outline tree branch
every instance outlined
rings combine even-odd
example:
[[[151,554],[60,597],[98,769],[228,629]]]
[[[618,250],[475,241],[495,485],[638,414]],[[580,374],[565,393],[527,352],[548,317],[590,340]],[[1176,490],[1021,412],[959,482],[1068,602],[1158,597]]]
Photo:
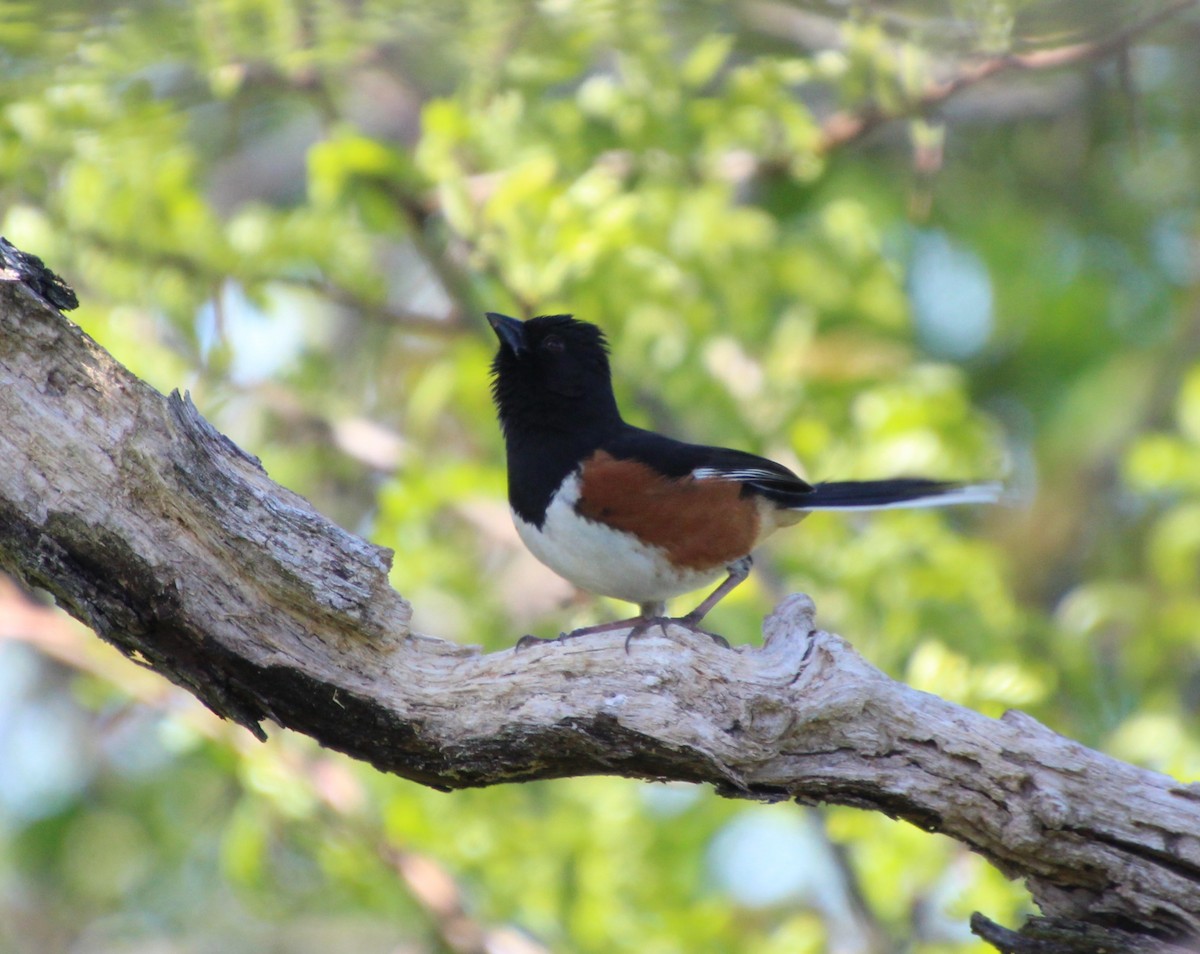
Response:
[[[488,654],[409,631],[410,607],[387,583],[392,554],[333,526],[300,497],[271,482],[256,460],[214,430],[185,396],[164,397],[137,379],[25,284],[19,268],[0,273],[0,568],[52,593],[62,606],[128,655],[191,691],[210,708],[261,736],[267,719],[390,772],[442,790],[592,773],[704,782],[731,797],[850,805],[882,812],[958,839],[1027,885],[1050,923],[1084,922],[1099,937],[1118,928],[1167,950],[1161,939],[1200,936],[1200,791],[1084,748],[1014,711],[996,721],[895,682],[864,661],[839,637],[816,630],[808,597],[790,596],[765,624],[765,645],[728,650],[676,627],[638,641],[627,655],[622,633]]]
[[[1111,35],[1096,40],[1022,53],[1003,54],[960,65],[947,76],[930,81],[915,98],[898,111],[869,106],[861,109],[834,113],[823,122],[818,152],[827,153],[860,139],[880,126],[893,120],[925,115],[957,94],[994,76],[1011,71],[1042,71],[1060,69],[1121,54],[1139,37],[1187,10],[1195,7],[1200,0],[1173,0],[1160,9],[1146,15]],[[774,5],[759,4],[770,9]]]

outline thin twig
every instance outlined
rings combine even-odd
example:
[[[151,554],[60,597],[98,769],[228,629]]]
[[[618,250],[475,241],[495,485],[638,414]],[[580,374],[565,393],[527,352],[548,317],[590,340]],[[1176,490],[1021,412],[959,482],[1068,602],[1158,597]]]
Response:
[[[1176,0],[1170,4],[1106,38],[1021,54],[1004,54],[963,66],[957,73],[947,78],[931,81],[917,97],[900,110],[886,110],[874,105],[859,111],[840,111],[831,116],[822,124],[822,136],[817,148],[818,153],[824,154],[857,140],[887,122],[923,114],[965,89],[992,77],[1010,71],[1041,71],[1057,69],[1102,59],[1119,53],[1138,37],[1197,4],[1200,0]]]

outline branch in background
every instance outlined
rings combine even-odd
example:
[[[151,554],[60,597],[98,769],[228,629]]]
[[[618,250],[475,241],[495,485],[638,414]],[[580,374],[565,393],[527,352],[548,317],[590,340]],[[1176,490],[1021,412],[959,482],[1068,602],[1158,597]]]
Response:
[[[408,888],[412,896],[425,911],[435,927],[441,942],[451,954],[550,954],[546,947],[510,926],[487,927],[469,914],[464,893],[448,872],[429,856],[394,848],[385,842],[380,845],[379,854]]]
[[[930,81],[916,97],[897,110],[873,106],[833,113],[823,121],[815,151],[820,156],[850,145],[890,122],[928,116],[959,94],[1007,72],[1046,72],[1113,57],[1125,57],[1131,44],[1152,29],[1197,6],[1200,0],[1178,0],[1103,39],[1020,54],[1003,54],[967,64],[940,60],[933,72],[946,75]],[[753,1],[740,8],[748,21],[763,32],[786,35],[812,49],[839,49],[846,45],[840,22],[778,3]],[[741,188],[761,177],[787,173],[788,160],[780,157],[765,158],[744,149],[730,149],[716,165],[714,176]],[[1000,114],[1056,114],[1075,98],[1071,90],[1053,93],[1021,95]],[[431,193],[419,199],[400,196],[415,233],[425,231],[429,218],[438,211],[439,197]],[[633,175],[637,159],[630,150],[611,150],[596,157],[595,162],[623,179]],[[465,183],[475,206],[485,203],[501,177],[493,171],[468,176]],[[941,164],[940,140],[916,145],[918,172],[926,176]],[[511,296],[524,314],[532,314],[535,306],[510,287],[494,262],[483,261],[483,270]],[[428,261],[440,260],[433,248],[426,248]],[[477,251],[466,238],[459,237],[470,251]]]
[[[0,567],[53,594],[61,605],[126,654],[188,690],[215,711],[265,738],[265,719],[390,772],[442,790],[593,773],[702,782],[731,797],[850,805],[879,812],[949,835],[1025,882],[1052,925],[1086,922],[1101,934],[1117,924],[1148,939],[1200,937],[1200,797],[1195,788],[1089,750],[1014,712],[995,720],[896,683],[867,663],[839,638],[816,629],[807,597],[790,597],[767,623],[765,645],[728,650],[675,626],[624,651],[624,633],[489,654],[410,632],[408,605],[387,583],[392,554],[334,527],[302,499],[270,481],[256,461],[214,430],[185,398],[165,398],[138,380],[10,272],[0,285],[0,419]]]
[[[818,152],[827,153],[858,140],[889,122],[928,114],[957,94],[990,78],[1010,71],[1043,72],[1126,55],[1131,44],[1147,32],[1195,6],[1199,0],[1175,0],[1167,5],[1107,37],[1091,41],[1020,54],[1002,54],[963,64],[943,55],[933,62],[931,70],[938,78],[929,82],[917,96],[897,111],[873,106],[836,112],[824,121]],[[846,49],[846,32],[840,20],[823,16],[770,0],[752,0],[740,9],[751,27],[761,32],[786,38],[810,50]],[[900,55],[900,44],[894,43],[894,55]]]
[[[958,67],[951,76],[931,81],[916,98],[898,112],[869,107],[861,110],[837,112],[824,121],[818,152],[826,153],[860,139],[880,126],[893,120],[925,115],[957,94],[990,78],[1010,71],[1043,71],[1060,69],[1123,54],[1136,39],[1185,11],[1196,7],[1199,0],[1175,0],[1163,8],[1138,20],[1126,28],[1099,40],[1020,54],[1003,54]]]
[[[394,185],[392,195],[408,221],[410,232],[420,244],[423,256],[434,270],[446,291],[458,304],[457,324],[461,328],[465,315],[477,315],[488,309],[479,306],[467,268],[455,258],[453,242],[457,242],[463,259],[473,255],[477,258],[474,267],[501,288],[514,304],[517,312],[527,317],[535,314],[535,303],[530,301],[508,282],[498,262],[484,253],[470,236],[461,232],[454,232],[440,250],[428,235],[431,223],[440,207],[440,199],[434,191],[421,196],[410,195]],[[496,173],[484,173],[467,177],[465,181],[474,208],[481,207],[502,177]]]
[[[333,304],[350,309],[363,318],[383,322],[408,332],[433,336],[452,336],[462,333],[463,304],[459,303],[442,317],[401,308],[365,296],[360,292],[325,278],[283,273],[245,273],[234,275],[223,270],[211,268],[200,259],[181,252],[170,252],[142,247],[136,243],[94,231],[74,230],[73,234],[79,244],[89,244],[107,254],[141,263],[149,268],[173,270],[191,280],[219,290],[226,282],[238,282],[248,286],[273,284],[304,289],[323,297]],[[418,253],[428,257],[429,248],[421,248]],[[430,269],[441,279],[441,269]]]
[[[462,259],[475,254],[477,269],[505,291],[519,313],[532,315],[536,306],[509,283],[499,265],[463,235],[435,236],[432,228],[438,205],[437,195],[412,196],[395,185],[391,196],[409,224],[409,239],[452,303],[445,317],[429,317],[365,299],[360,293],[325,280],[296,280],[283,276],[257,276],[258,281],[295,281],[365,315],[421,333],[460,334],[467,316],[482,311],[470,274]],[[1200,0],[1177,0],[1106,38],[1031,53],[995,56],[967,65],[941,65],[935,70],[948,75],[930,82],[914,99],[896,111],[873,107],[835,113],[824,120],[816,152],[824,154],[851,143],[889,122],[928,114],[957,94],[1007,71],[1047,71],[1124,54],[1133,40],[1184,11],[1195,7]],[[795,41],[822,48],[844,47],[844,31],[838,22],[777,3],[751,2],[741,8],[748,21],[760,31],[791,36]],[[310,71],[284,77],[264,66],[233,64],[251,86],[274,83],[314,98],[325,124],[341,116],[323,77]],[[132,247],[93,233],[88,239],[105,250],[130,258],[152,261],[214,285],[229,276],[212,274],[202,263],[186,255]],[[782,160],[761,158],[743,150],[731,150],[715,170],[718,176],[738,186],[786,167]],[[492,191],[496,177],[494,173],[469,177],[467,184],[476,203],[482,203]],[[597,158],[623,176],[633,172],[633,156],[616,150]],[[363,61],[369,66],[382,54],[377,51]],[[524,21],[518,19],[513,26],[515,36]]]

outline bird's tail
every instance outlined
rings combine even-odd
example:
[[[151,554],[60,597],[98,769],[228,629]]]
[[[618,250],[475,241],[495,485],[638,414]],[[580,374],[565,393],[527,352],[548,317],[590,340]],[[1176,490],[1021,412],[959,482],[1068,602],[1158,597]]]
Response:
[[[834,511],[891,509],[946,506],[958,504],[995,503],[1000,499],[1002,488],[998,483],[983,483],[971,484],[920,478],[898,478],[884,480],[831,482],[814,484],[812,491],[796,501],[789,509]]]

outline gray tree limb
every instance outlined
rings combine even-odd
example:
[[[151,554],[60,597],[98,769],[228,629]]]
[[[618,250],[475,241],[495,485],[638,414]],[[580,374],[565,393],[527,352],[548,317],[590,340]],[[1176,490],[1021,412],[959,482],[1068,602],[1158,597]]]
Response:
[[[22,264],[0,256],[0,568],[45,591],[102,637],[262,738],[265,719],[408,779],[443,789],[589,774],[705,782],[730,797],[849,805],[874,810],[956,838],[1026,884],[1046,918],[1015,934],[977,917],[975,929],[1003,951],[1186,950],[1200,934],[1200,789],[1086,749],[1015,711],[995,720],[890,680],[838,637],[817,629],[808,597],[790,596],[766,622],[764,645],[727,650],[680,628],[641,638],[627,655],[621,633],[489,654],[410,631],[410,606],[387,583],[393,554],[335,527],[301,498],[272,482],[255,459],[211,428],[186,396],[165,397],[138,380],[42,297]]]

